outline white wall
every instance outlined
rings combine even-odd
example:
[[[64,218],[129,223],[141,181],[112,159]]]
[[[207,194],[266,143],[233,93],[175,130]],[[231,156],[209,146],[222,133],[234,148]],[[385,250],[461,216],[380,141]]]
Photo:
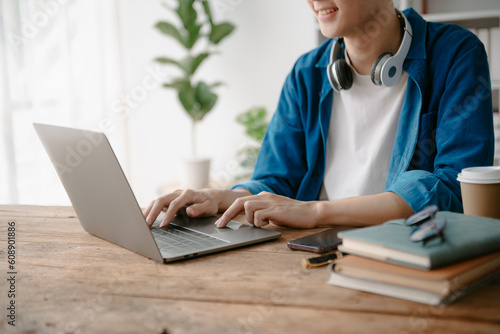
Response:
[[[235,116],[255,105],[265,106],[270,112],[274,111],[284,79],[298,56],[317,46],[317,24],[305,0],[209,0],[217,6],[219,18],[230,20],[237,26],[237,31],[222,43],[221,54],[213,57],[201,66],[201,77],[209,81],[223,81],[226,85],[219,89],[219,102],[199,127],[199,150],[213,159],[213,175],[231,174],[237,149],[246,142],[242,127],[235,122]],[[123,63],[105,63],[94,67],[78,62],[79,72],[86,72],[85,78],[97,78],[95,88],[92,81],[87,80],[92,89],[81,90],[86,102],[92,101],[100,106],[81,106],[83,120],[63,124],[96,129],[104,116],[115,111],[113,101],[119,100],[118,90],[130,94],[143,86],[143,80],[148,77],[155,64],[152,59],[163,55],[182,54],[177,44],[152,28],[158,20],[171,18],[171,14],[159,4],[164,0],[116,0],[103,2],[106,6],[117,3],[121,26],[121,39],[114,40],[115,25],[112,18],[106,22],[103,17],[114,16],[114,9],[99,11],[101,20],[88,30],[86,21],[93,18],[93,12],[82,13],[83,1],[66,8],[70,19],[84,15],[86,20],[80,20],[79,27],[67,31],[98,31],[103,38],[82,45],[94,45],[81,52],[86,59],[94,59],[96,53],[101,53],[102,59],[113,60],[118,58],[103,46],[117,43],[122,46]],[[180,106],[174,92],[157,88],[148,90],[142,100],[133,102],[131,113],[124,118],[115,114],[116,131],[108,134],[141,205],[158,196],[157,188],[177,182],[175,159],[189,149],[189,120]],[[17,172],[20,181],[18,201],[8,193],[14,190],[4,186],[0,192],[0,203],[70,204],[31,126],[32,121],[51,122],[59,118],[49,104],[50,113],[41,113],[34,106],[29,112],[20,112],[14,122],[20,126],[18,134],[29,133],[16,146],[19,156]],[[427,0],[429,12],[454,11],[477,9],[499,9],[500,0]],[[123,85],[101,80],[103,75],[117,70],[122,67],[124,75]],[[51,18],[51,25],[63,20],[60,16]],[[106,95],[111,100],[99,98],[102,88]],[[45,174],[45,169],[53,172],[50,181]],[[5,166],[0,163],[0,175],[5,175]],[[35,46],[38,39],[32,39],[28,45]],[[18,74],[19,81],[28,78]],[[89,8],[98,7],[96,0]],[[0,157],[3,143],[0,137]],[[68,100],[60,93],[62,102]],[[62,111],[70,109],[61,104]],[[41,55],[39,50],[32,55]],[[65,91],[50,87],[54,91]]]
[[[236,115],[256,105],[265,106],[270,112],[274,111],[285,78],[297,58],[317,45],[315,19],[305,1],[273,0],[253,0],[249,1],[227,0],[216,0],[216,14],[219,18],[231,21],[237,27],[236,31],[221,44],[221,54],[214,56],[204,64],[200,76],[209,81],[223,81],[226,85],[219,88],[219,101],[213,110],[199,126],[199,151],[212,159],[212,172],[219,175],[225,172],[231,173],[236,151],[246,140],[242,127],[235,122]],[[128,118],[130,133],[130,168],[125,168],[140,203],[144,205],[157,196],[158,187],[177,182],[176,158],[189,150],[189,137],[190,121],[184,113],[173,91],[160,88],[148,92],[147,98],[137,104]],[[153,58],[181,51],[173,41],[158,33],[152,26],[159,20],[171,16],[157,1],[129,0],[120,2],[123,33],[123,50],[125,58],[125,88],[130,92],[139,84],[147,74],[146,68],[154,65]]]

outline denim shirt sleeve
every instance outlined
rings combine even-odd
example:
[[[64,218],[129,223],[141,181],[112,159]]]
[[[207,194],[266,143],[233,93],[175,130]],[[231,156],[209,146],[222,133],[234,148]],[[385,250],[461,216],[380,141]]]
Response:
[[[482,44],[472,33],[452,25],[433,24],[427,31],[422,18],[415,19],[419,15],[410,10],[409,19],[415,27],[419,25],[421,29],[414,29],[414,54],[404,62],[423,65],[415,68],[414,74],[409,72],[411,80],[405,101],[406,109],[414,111],[410,116],[402,114],[391,161],[393,168],[389,173],[385,191],[394,192],[401,197],[416,211],[430,204],[436,204],[443,210],[462,212],[461,192],[457,176],[463,168],[493,164],[494,142],[492,104],[490,79],[486,53]],[[302,200],[313,200],[317,198],[324,173],[325,143],[329,119],[324,112],[331,107],[331,98],[319,108],[313,103],[325,84],[316,69],[323,58],[316,53],[299,60],[285,81],[278,106],[266,133],[252,178],[249,182],[236,185],[231,189],[244,188],[255,194],[266,191]],[[317,50],[328,59],[328,45]],[[420,30],[420,41],[415,38]],[[322,130],[315,124],[322,124]]]
[[[300,116],[300,99],[301,93],[297,87],[298,74],[294,68],[285,80],[278,105],[265,134],[252,177],[250,181],[233,186],[232,189],[244,188],[255,194],[264,191],[270,192],[294,198],[307,170],[305,151],[305,136]]]
[[[395,180],[386,190],[396,193],[408,203],[414,211],[418,211],[427,205],[436,204],[443,210],[458,212],[463,212],[460,185],[457,180],[457,176],[463,168],[475,166],[485,166],[493,164],[494,147],[494,136],[491,91],[489,71],[486,53],[482,44],[476,43],[474,47],[462,51],[460,56],[453,60],[453,64],[445,74],[444,89],[437,102],[430,106],[438,110],[431,110],[420,119],[419,132],[426,131],[426,117],[435,119],[428,124],[435,124],[434,138],[435,142],[426,149],[425,142],[415,153],[412,160],[419,159],[433,162],[432,170],[410,169],[398,176]],[[430,87],[426,93],[436,94],[441,93],[437,87]]]

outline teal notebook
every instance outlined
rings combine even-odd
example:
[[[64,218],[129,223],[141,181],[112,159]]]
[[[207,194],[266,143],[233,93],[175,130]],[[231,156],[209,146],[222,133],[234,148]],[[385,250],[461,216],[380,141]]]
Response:
[[[392,263],[420,269],[433,269],[494,252],[500,251],[500,220],[471,216],[449,212],[438,212],[436,216],[447,218],[447,225],[444,231],[445,241],[443,242],[438,238],[430,241],[424,246],[417,242],[411,241],[409,236],[413,228],[405,225],[403,219],[389,221],[381,225],[346,231],[342,231],[337,234],[342,240],[342,244],[338,247],[340,251]]]

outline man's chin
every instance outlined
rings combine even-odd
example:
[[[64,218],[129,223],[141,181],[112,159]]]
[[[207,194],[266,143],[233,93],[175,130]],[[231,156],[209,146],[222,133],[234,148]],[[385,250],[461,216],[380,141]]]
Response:
[[[330,24],[331,25],[324,24],[320,24],[319,27],[321,32],[323,36],[330,39],[331,38],[341,37],[342,35],[341,31],[336,27],[334,27]]]

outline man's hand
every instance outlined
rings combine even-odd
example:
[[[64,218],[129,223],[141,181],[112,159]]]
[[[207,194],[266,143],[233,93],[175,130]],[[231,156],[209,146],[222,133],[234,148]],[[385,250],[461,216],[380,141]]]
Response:
[[[218,201],[210,191],[177,190],[169,194],[162,196],[150,203],[144,212],[147,224],[151,226],[162,211],[166,211],[160,226],[161,227],[167,226],[180,209],[186,206],[186,213],[191,217],[215,215],[218,211]]]
[[[179,210],[185,207],[187,216],[196,217],[210,216],[224,210],[232,204],[236,198],[250,194],[250,192],[244,189],[230,190],[205,189],[201,190],[188,190],[177,190],[169,194],[162,196],[150,203],[144,212],[147,224],[150,226],[154,223],[160,213],[164,210],[165,214],[160,226],[163,227],[169,224]]]
[[[244,212],[248,222],[258,227],[266,226],[270,223],[298,228],[313,228],[318,226],[335,225],[366,226],[382,223],[391,219],[406,218],[413,213],[412,208],[397,194],[390,192],[364,196],[347,198],[333,201],[314,201],[308,202],[300,201],[267,192],[262,192],[257,195],[252,195],[247,189],[226,190],[205,189],[201,190],[179,190],[158,198],[149,205],[144,213],[149,227],[153,224],[160,212],[165,211],[165,215],[160,225],[162,227],[166,226],[174,217],[179,210],[185,207],[187,215],[191,217],[209,216],[227,210],[215,224],[219,227],[224,227],[231,219]]]
[[[305,202],[299,201],[267,192],[262,192],[256,195],[241,197],[235,200],[216,223],[217,227],[224,227],[228,222],[239,214],[244,212],[248,222],[258,227],[261,227],[272,223],[276,225],[284,225],[299,228],[311,228],[316,227],[317,223],[316,218],[318,217],[317,210],[317,202]]]

